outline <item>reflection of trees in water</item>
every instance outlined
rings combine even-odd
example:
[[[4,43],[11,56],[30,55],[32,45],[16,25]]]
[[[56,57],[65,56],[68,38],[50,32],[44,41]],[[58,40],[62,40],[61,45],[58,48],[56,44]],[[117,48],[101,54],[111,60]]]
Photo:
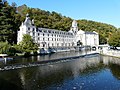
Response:
[[[82,75],[86,75],[95,73],[101,70],[103,65],[100,63],[99,58],[100,57],[91,57],[87,58],[81,58],[77,60],[75,60],[68,62],[61,63],[48,65],[37,67],[26,68],[20,69],[18,75],[16,76],[19,76],[24,89],[31,90],[36,90],[37,88],[42,89],[44,89],[52,85],[60,85],[65,82],[64,81],[68,80],[73,79],[77,76]]]
[[[101,59],[99,55],[97,57],[93,57],[85,58],[83,60],[82,59],[80,63],[81,63],[79,70],[79,74],[82,75],[87,75],[96,73],[100,72],[104,67],[105,69],[105,65],[104,65],[102,61],[101,63]],[[82,66],[83,66],[83,67],[82,68]]]
[[[20,69],[18,75],[21,80],[22,85],[25,90],[30,90],[32,86],[34,86],[35,85],[34,80],[34,77],[32,77],[36,74],[38,67],[34,67],[30,68],[24,68]],[[31,81],[32,79],[33,81]]]
[[[48,66],[44,66],[32,68],[21,70],[20,74],[21,73],[25,72],[24,73],[24,83],[25,83],[24,85],[24,89],[31,90],[36,90],[37,88],[42,89],[46,88],[51,85],[55,84],[56,85],[63,84],[61,83],[65,81],[63,80],[66,80],[72,78],[72,76],[73,76],[71,71],[67,66],[66,68],[62,67],[63,66],[57,67],[60,65],[56,66],[58,65],[51,66],[53,65],[46,65]]]
[[[7,80],[3,78],[0,78],[0,90],[24,90],[21,86],[23,85],[19,85],[15,83],[15,80],[14,83],[11,81]],[[19,79],[19,81],[20,81],[20,80]]]
[[[120,65],[110,63],[109,66],[110,69],[114,77],[116,77],[119,81],[120,79]]]
[[[33,90],[37,88],[42,89],[44,89],[52,85],[54,86],[55,85],[63,85],[61,84],[65,82],[64,81],[68,80],[73,79],[77,76],[77,77],[79,76],[83,77],[87,75],[87,76],[90,75],[97,73],[98,73],[102,70],[106,68],[110,68],[111,71],[113,75],[114,76],[118,79],[120,79],[120,69],[119,71],[120,65],[118,65],[120,61],[119,59],[104,56],[100,57],[102,56],[98,57],[96,57],[82,58],[78,59],[80,60],[75,60],[68,62],[60,63],[56,64],[37,67],[30,69],[32,68],[23,69],[26,71],[24,71],[26,75],[25,76],[25,89]]]
[[[71,73],[70,69],[67,69],[63,70],[63,69],[57,72],[58,73],[53,73],[47,77],[39,78],[39,80],[37,80],[37,82],[42,89],[43,89],[51,85],[60,85],[66,80],[70,79],[71,78],[72,80],[72,71]]]
[[[77,78],[80,74],[80,76],[83,75],[93,74],[98,72],[102,69],[104,68],[102,64],[98,61],[95,59],[98,59],[98,57],[94,57],[93,59],[92,57],[90,58],[84,59],[80,58],[80,60],[75,60],[68,62],[54,64],[43,66],[33,68],[29,68],[28,70],[28,68],[21,71],[22,72],[24,71],[26,75],[24,75],[25,77],[25,89],[34,90],[37,88],[44,89],[52,85],[60,85],[65,82],[64,81],[68,80],[73,79],[77,76]]]
[[[55,63],[47,64],[43,66],[36,67],[24,68],[16,70],[5,71],[5,72],[0,73],[0,90],[3,86],[3,89],[8,89],[7,87],[13,87],[17,90],[24,90],[22,89],[28,90],[45,89],[55,85],[56,86],[62,85],[64,82],[68,82],[68,80],[72,80],[79,76],[82,77],[86,76],[93,75],[96,73],[98,73],[102,70],[106,68],[110,68],[111,71],[116,78],[119,79],[120,75],[120,69],[119,71],[120,65],[120,60],[118,59],[112,58],[110,57],[100,56],[99,55],[95,57],[89,57],[81,58],[73,60],[71,60],[67,62]],[[5,86],[6,85],[6,88]]]
[[[102,59],[105,66],[106,65],[111,71],[111,73],[114,74],[112,75],[118,79],[120,79],[120,58],[111,57],[107,56],[101,56]]]
[[[18,76],[18,72],[13,70],[9,71],[6,71],[2,72],[1,70],[0,75],[0,90],[23,90],[21,81],[19,77]]]
[[[101,63],[99,63],[99,64],[91,66],[87,66],[84,70],[81,71],[80,69],[80,74],[83,75],[87,75],[97,73],[104,69],[106,67]]]

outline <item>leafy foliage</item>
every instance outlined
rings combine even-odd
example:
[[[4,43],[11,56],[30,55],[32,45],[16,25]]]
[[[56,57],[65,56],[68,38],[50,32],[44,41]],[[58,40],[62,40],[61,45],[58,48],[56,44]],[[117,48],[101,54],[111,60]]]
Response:
[[[0,42],[0,54],[7,54],[7,52],[8,52],[10,47],[12,47],[6,42]]]
[[[8,50],[7,54],[10,56],[14,56],[16,54],[17,50],[13,47],[11,46]]]
[[[34,42],[31,37],[30,35],[26,34],[24,34],[23,39],[19,44],[20,49],[21,47],[22,52],[24,52],[28,54],[30,54],[32,52],[37,52],[38,48],[38,45],[35,43]]]
[[[52,12],[41,10],[37,8],[30,8],[25,5],[21,6],[18,7],[18,12],[24,17],[26,16],[23,16],[27,13],[29,13],[32,19],[33,18],[35,21],[35,23],[37,27],[49,28],[61,30],[65,31],[69,31],[71,26],[72,20],[71,18],[63,16],[60,14],[53,11],[54,12]],[[113,34],[116,30],[117,32],[117,28],[112,25],[107,24],[93,21],[89,20],[82,19],[84,20],[77,20],[78,24],[78,28],[83,30],[86,31],[95,31],[99,33],[100,37],[100,44],[106,44],[108,39],[109,39],[109,34],[110,36],[112,32]]]
[[[12,47],[9,43],[8,45],[8,42],[0,42],[0,54],[7,54],[9,56],[14,56],[16,53],[16,48]]]
[[[120,31],[116,31],[118,32],[113,33],[109,39],[108,42],[110,46],[116,47],[120,47]]]
[[[17,7],[15,3],[14,3],[11,5],[8,4],[7,1],[4,1],[0,0],[0,32],[0,41],[8,41],[10,44],[18,42],[17,41],[17,30],[19,30],[19,27],[22,21],[24,21],[25,17],[26,14],[29,13],[31,17],[31,18],[35,20],[35,25],[38,27],[48,28],[61,30],[65,31],[69,31],[71,26],[72,20],[73,22],[72,18],[64,16],[56,12],[51,12],[43,10],[36,8],[31,8],[26,6],[28,5],[24,5]],[[110,35],[115,32],[117,31],[117,28],[112,25],[107,24],[94,21],[88,20],[82,19],[84,20],[77,20],[78,24],[78,28],[83,30],[90,31],[95,31],[99,33],[100,39],[100,44],[106,44],[109,39]]]
[[[99,33],[100,40],[99,43],[102,44],[106,44],[108,39],[110,38],[108,37],[112,34],[110,33],[113,33],[117,31],[117,28],[112,25],[107,24],[93,21],[89,20],[78,20],[79,28],[80,29],[81,29],[85,31],[95,31]]]
[[[13,5],[14,6],[10,6],[7,2],[6,0],[5,2],[1,2],[0,5],[0,41],[8,41],[10,43],[16,43],[17,41],[16,42],[17,35],[17,31],[20,24],[20,21],[18,17],[19,17],[21,16],[16,13],[16,8],[15,3],[11,5]]]

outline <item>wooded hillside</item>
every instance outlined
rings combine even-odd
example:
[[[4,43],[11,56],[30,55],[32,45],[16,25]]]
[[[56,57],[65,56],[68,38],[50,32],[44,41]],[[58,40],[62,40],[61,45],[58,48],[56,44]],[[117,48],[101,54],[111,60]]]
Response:
[[[24,18],[27,12],[28,13],[29,13],[32,19],[33,17],[35,21],[35,25],[38,27],[51,28],[60,30],[64,30],[66,31],[70,30],[71,24],[73,19],[69,17],[63,16],[62,15],[58,13],[53,11],[54,12],[51,12],[43,10],[36,8],[30,8],[25,5],[20,6],[18,7],[18,11],[22,16]],[[88,31],[95,31],[99,33],[100,35],[100,44],[108,43],[107,42],[108,39],[112,32],[113,33],[118,29],[112,25],[104,23],[94,21],[88,20],[82,19],[84,20],[77,20],[79,29],[85,30]]]
[[[27,5],[18,6],[18,8],[14,2],[12,5],[10,5],[6,2],[2,2],[1,0],[0,5],[0,12],[2,16],[0,18],[0,34],[9,34],[9,37],[5,38],[7,36],[0,36],[0,40],[3,41],[7,40],[8,42],[12,42],[16,43],[16,39],[18,38],[14,38],[10,35],[17,35],[17,30],[19,30],[20,23],[23,21],[24,21],[26,14],[29,13],[31,18],[35,20],[35,25],[38,27],[48,28],[62,30],[66,31],[70,30],[71,24],[73,20],[73,19],[69,17],[63,16],[59,13],[52,11],[54,12],[51,12],[43,10],[36,8],[32,8],[25,6]],[[115,26],[108,24],[94,21],[88,20],[82,19],[84,20],[77,20],[79,29],[89,31],[95,31],[99,33],[100,37],[100,44],[105,44],[109,38],[111,34],[117,31],[117,28]]]

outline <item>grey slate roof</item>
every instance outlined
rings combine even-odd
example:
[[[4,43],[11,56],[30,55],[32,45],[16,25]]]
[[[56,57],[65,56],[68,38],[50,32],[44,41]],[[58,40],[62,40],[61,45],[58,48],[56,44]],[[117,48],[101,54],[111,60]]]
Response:
[[[59,32],[66,33],[72,35],[74,34],[69,32],[58,30],[54,29],[42,28],[37,28],[37,30],[41,32],[42,31],[44,31],[48,30],[48,32]]]
[[[95,34],[97,33],[93,32],[85,31],[85,34]]]

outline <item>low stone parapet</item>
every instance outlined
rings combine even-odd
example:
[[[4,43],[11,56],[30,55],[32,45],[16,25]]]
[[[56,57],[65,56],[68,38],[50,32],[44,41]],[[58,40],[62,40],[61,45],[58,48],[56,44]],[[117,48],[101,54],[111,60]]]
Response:
[[[120,57],[120,51],[118,50],[106,49],[102,49],[104,50],[100,50],[99,53],[103,55],[113,56],[116,57]]]

